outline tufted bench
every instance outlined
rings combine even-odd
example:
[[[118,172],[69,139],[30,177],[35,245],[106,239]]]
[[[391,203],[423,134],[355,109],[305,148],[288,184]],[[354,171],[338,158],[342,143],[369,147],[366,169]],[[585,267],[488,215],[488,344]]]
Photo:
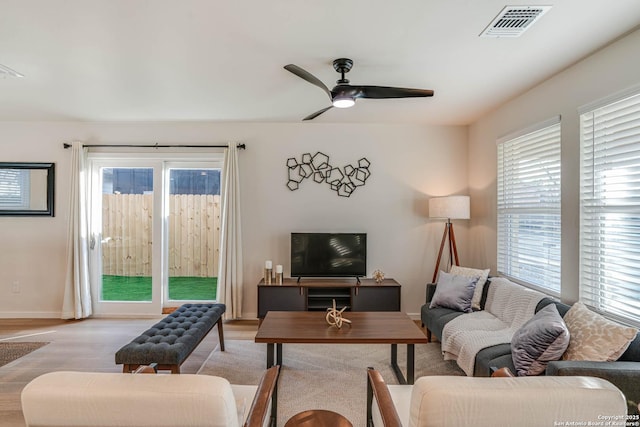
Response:
[[[224,341],[222,321],[222,315],[226,309],[225,304],[184,304],[179,308],[116,352],[115,357],[115,364],[123,364],[123,373],[131,372],[141,365],[156,363],[159,370],[169,370],[173,373],[180,373],[180,366],[217,323],[221,351],[224,351]]]

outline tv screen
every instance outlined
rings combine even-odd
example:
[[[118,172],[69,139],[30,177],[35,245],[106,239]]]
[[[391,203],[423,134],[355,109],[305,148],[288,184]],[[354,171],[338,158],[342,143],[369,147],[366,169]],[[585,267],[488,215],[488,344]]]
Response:
[[[357,277],[366,276],[366,233],[291,233],[291,277]]]

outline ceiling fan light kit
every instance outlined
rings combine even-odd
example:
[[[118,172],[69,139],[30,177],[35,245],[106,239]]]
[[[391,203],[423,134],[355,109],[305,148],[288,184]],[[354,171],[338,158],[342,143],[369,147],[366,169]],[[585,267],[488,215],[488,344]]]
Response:
[[[333,61],[333,67],[342,77],[336,81],[336,86],[330,90],[324,83],[307,71],[296,65],[290,64],[283,67],[290,72],[323,90],[328,96],[331,102],[331,105],[313,113],[304,118],[303,120],[312,120],[333,107],[340,108],[348,108],[354,106],[356,99],[360,98],[379,99],[398,98],[417,97],[431,97],[435,93],[431,90],[406,88],[378,86],[349,85],[349,80],[345,78],[345,74],[349,72],[353,66],[353,60],[346,58],[338,58]]]
[[[349,108],[355,105],[355,101],[353,98],[344,96],[337,96],[332,100],[332,105],[337,108]]]

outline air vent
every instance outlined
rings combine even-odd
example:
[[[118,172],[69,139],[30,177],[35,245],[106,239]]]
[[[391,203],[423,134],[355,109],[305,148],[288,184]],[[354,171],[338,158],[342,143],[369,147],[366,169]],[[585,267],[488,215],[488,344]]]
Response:
[[[482,37],[518,37],[551,8],[551,6],[506,6],[499,14],[484,30],[480,35]]]
[[[23,75],[10,68],[0,64],[0,78],[5,78],[10,77],[19,78],[24,77]]]

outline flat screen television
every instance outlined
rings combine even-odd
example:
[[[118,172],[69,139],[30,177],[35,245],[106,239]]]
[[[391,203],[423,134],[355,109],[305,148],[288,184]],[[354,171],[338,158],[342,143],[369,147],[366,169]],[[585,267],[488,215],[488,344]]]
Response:
[[[366,276],[367,233],[312,233],[296,232],[291,234],[291,277],[362,277]]]

